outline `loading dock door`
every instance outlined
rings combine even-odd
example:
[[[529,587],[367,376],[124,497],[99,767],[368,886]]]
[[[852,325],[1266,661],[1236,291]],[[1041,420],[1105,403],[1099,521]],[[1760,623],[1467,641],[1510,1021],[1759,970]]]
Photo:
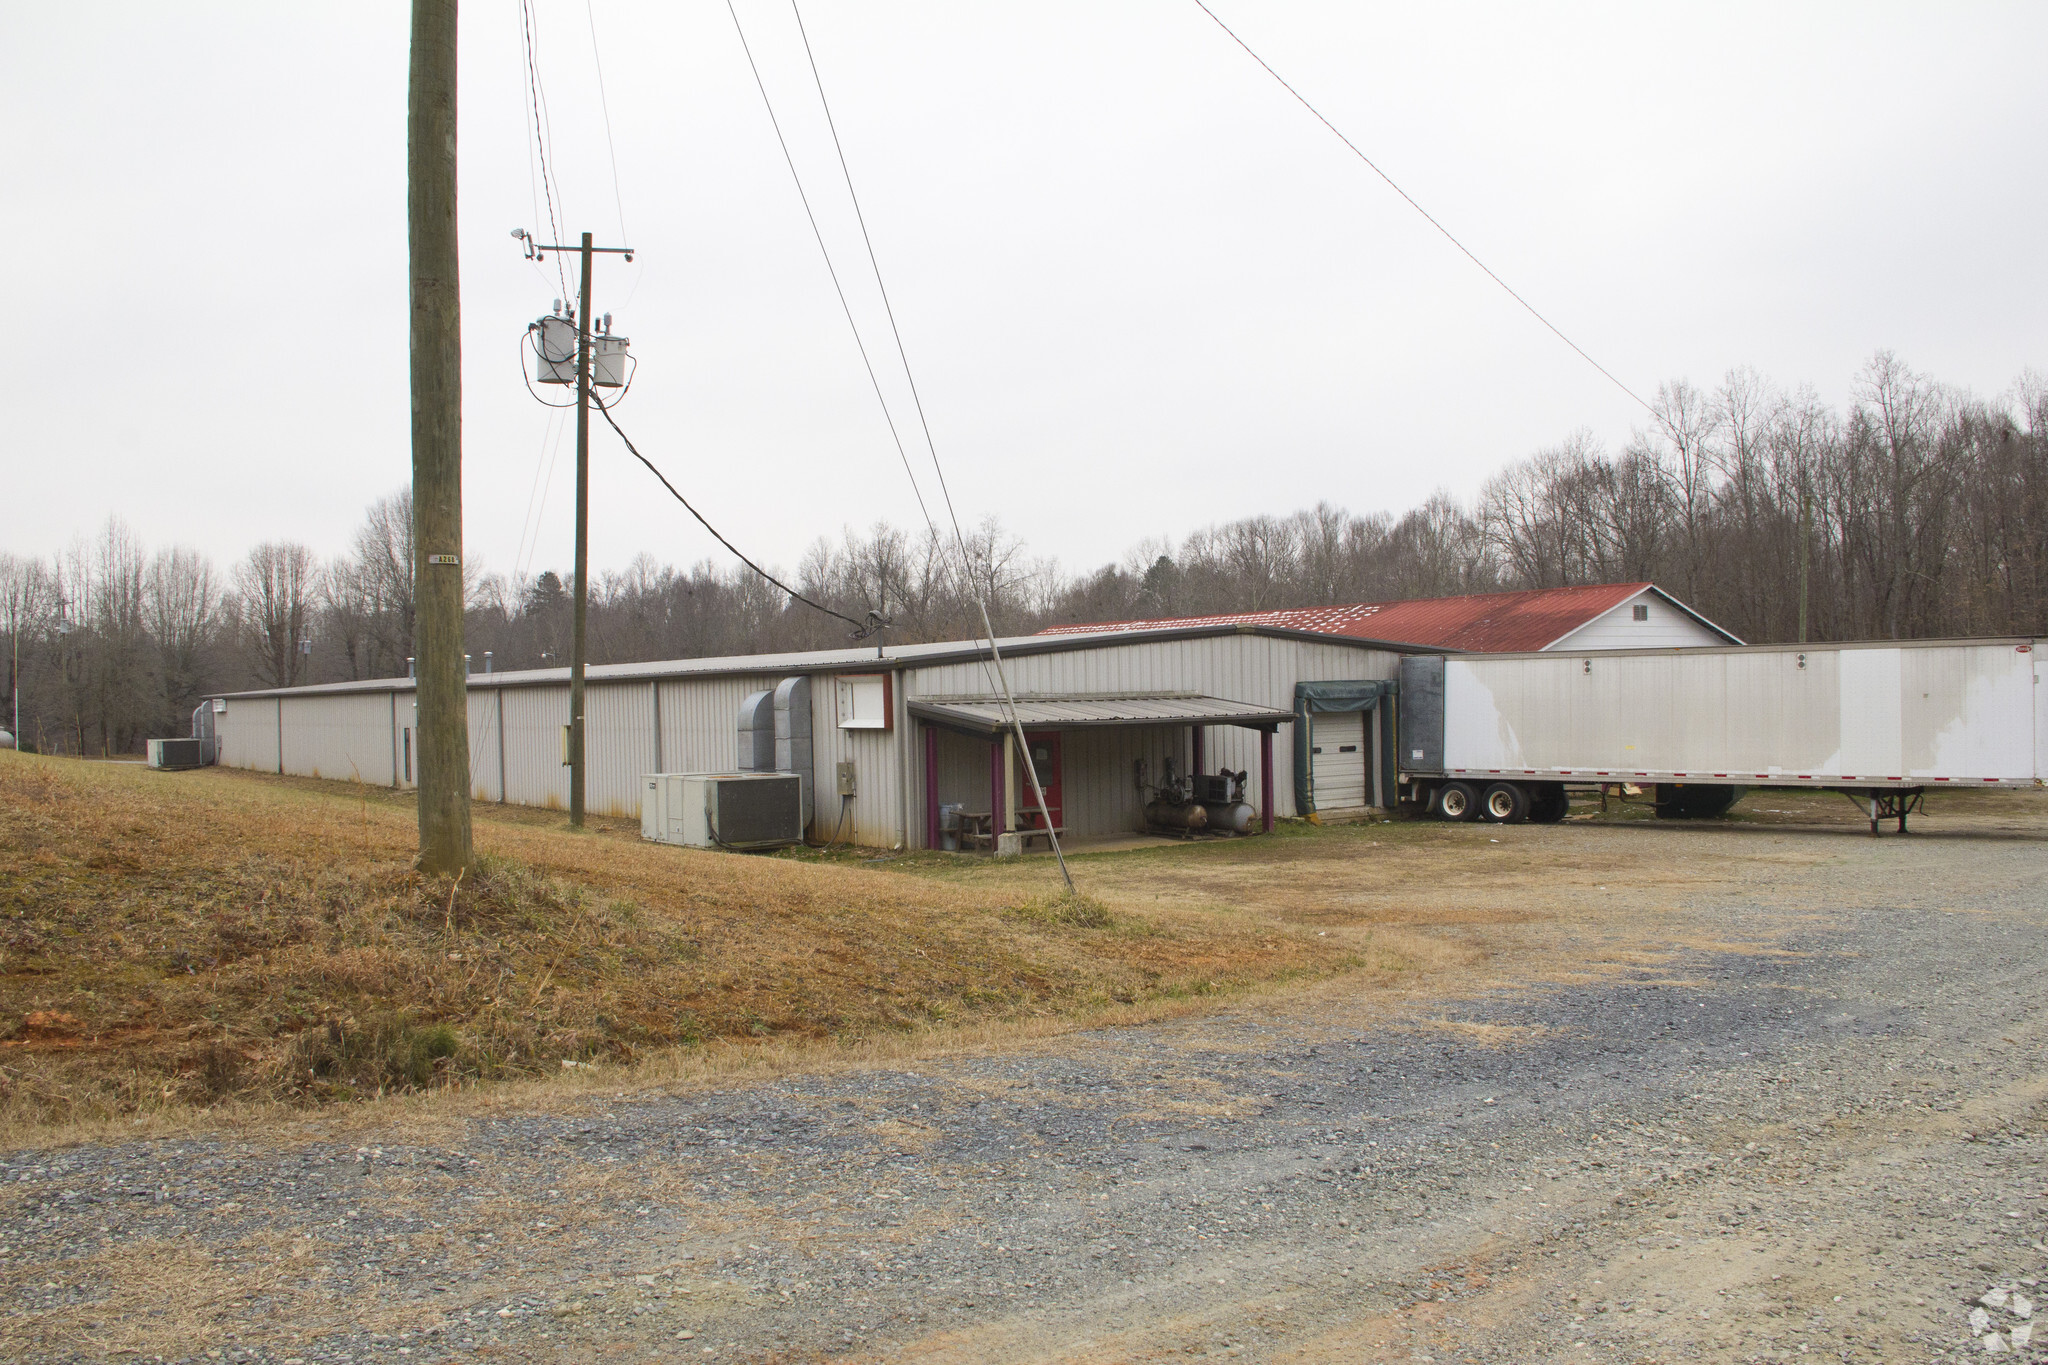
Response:
[[[1312,795],[1317,813],[1324,814],[1361,809],[1368,805],[1368,761],[1370,757],[1365,711],[1311,712],[1310,758],[1313,778]]]

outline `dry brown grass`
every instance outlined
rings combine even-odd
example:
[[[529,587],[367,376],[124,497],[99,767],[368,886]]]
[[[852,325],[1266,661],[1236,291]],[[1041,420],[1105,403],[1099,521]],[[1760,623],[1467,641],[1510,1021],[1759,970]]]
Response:
[[[644,844],[634,823],[601,819],[572,836],[557,813],[479,805],[480,875],[454,886],[411,871],[415,815],[410,797],[380,789],[225,771],[173,774],[0,753],[0,1128],[40,1142],[136,1115],[156,1129],[204,1107],[209,1121],[272,1122],[278,1107],[391,1092],[432,1091],[428,1108],[405,1102],[410,1121],[589,1088],[707,1081],[865,1063],[1095,1025],[1140,1022],[1282,991],[1303,1002],[1468,991],[1508,978],[1565,977],[1657,964],[1687,943],[1680,902],[1789,875],[1843,853],[1858,811],[1838,795],[1752,795],[1733,822],[1677,828],[1630,809],[1564,826],[1286,825],[1272,838],[1083,855],[1072,860],[1084,895],[1066,898],[1051,860],[801,851],[770,857],[702,853]],[[2048,799],[1956,793],[1916,829],[2038,837]],[[448,1088],[505,1080],[453,1104]],[[1287,984],[1307,975],[1331,978],[1304,995]]]
[[[560,1075],[562,1062],[623,1061],[724,1040],[855,1039],[980,1020],[1029,1019],[1212,992],[1345,964],[1345,946],[1215,913],[1132,914],[1094,899],[1066,900],[1029,881],[947,881],[885,869],[690,851],[645,844],[620,821],[574,836],[553,819],[478,807],[479,873],[458,883],[421,878],[410,866],[416,831],[411,803],[378,791],[221,771],[170,774],[2,754],[0,782],[0,1123],[48,1123],[242,1098],[300,1103],[517,1076]]]

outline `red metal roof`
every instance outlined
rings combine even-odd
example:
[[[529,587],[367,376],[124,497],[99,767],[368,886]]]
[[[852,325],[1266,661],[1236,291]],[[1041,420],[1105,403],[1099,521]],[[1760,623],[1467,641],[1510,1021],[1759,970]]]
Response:
[[[1134,631],[1221,624],[1248,624],[1473,652],[1520,652],[1541,650],[1654,585],[1638,582],[1276,610],[1244,613],[1052,627],[1038,633],[1052,635],[1107,631]]]

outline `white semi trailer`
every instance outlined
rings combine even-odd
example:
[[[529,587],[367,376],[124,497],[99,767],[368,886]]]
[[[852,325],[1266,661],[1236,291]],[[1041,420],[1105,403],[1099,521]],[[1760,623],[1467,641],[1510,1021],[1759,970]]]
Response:
[[[1669,819],[1719,815],[1751,787],[1801,787],[1843,792],[1867,809],[1874,835],[1880,820],[1897,819],[1899,831],[1932,789],[2038,789],[2048,768],[2048,695],[2039,640],[1992,639],[1402,658],[1398,703],[1399,782],[1403,804],[1442,819],[1512,821],[1562,819],[1570,788],[1626,784],[1654,790],[1657,813]]]

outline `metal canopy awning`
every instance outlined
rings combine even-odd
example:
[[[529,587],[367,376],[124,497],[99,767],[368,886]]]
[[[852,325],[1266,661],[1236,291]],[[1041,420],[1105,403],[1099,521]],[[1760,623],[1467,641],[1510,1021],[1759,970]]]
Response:
[[[1018,694],[1015,699],[1017,717],[1025,727],[1076,728],[1141,725],[1235,725],[1269,730],[1294,719],[1293,712],[1191,693],[1158,691],[1133,693]],[[949,727],[994,735],[1008,728],[1009,721],[1002,698],[992,695],[923,697],[908,701],[910,714]]]

